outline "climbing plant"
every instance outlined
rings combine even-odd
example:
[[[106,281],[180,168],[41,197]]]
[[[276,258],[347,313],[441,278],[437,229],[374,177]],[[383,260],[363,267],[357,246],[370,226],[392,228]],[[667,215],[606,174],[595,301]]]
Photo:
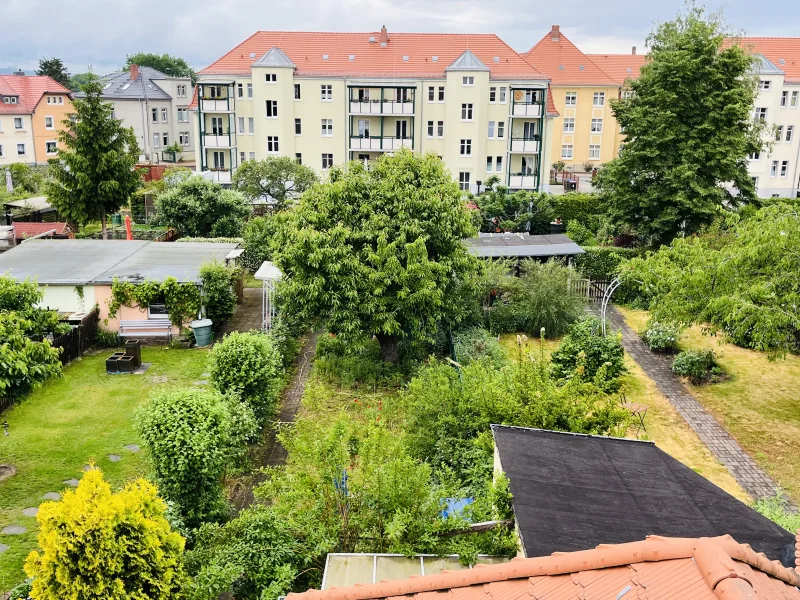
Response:
[[[201,297],[197,285],[193,283],[180,283],[173,277],[168,277],[162,282],[147,280],[141,283],[134,283],[115,279],[112,284],[112,297],[109,306],[109,316],[115,317],[121,306],[136,307],[146,307],[155,300],[162,298],[173,325],[180,327],[185,323],[195,317],[200,309]]]

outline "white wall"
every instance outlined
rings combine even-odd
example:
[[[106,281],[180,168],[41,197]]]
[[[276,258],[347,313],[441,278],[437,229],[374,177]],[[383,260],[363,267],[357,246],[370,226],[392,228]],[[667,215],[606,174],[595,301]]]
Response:
[[[95,291],[93,286],[83,286],[83,293],[84,299],[81,301],[75,286],[63,285],[65,286],[48,285],[50,286],[40,286],[44,296],[42,302],[39,303],[39,307],[48,308],[62,312],[82,312],[91,310],[96,303],[95,296]]]

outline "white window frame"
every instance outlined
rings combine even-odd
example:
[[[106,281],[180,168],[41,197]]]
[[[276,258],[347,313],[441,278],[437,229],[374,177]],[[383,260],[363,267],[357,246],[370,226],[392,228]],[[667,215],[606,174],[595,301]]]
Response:
[[[237,98],[242,99],[244,98],[244,84],[242,83],[238,83],[237,86]]]
[[[501,104],[506,104],[507,102],[507,87],[505,86],[501,86],[498,90],[498,103]]]
[[[471,172],[467,171],[465,172],[461,171],[463,172],[459,172],[459,188],[461,191],[465,191],[469,192],[471,183]]]
[[[775,141],[780,142],[783,138],[784,128],[782,125],[778,125],[777,127],[776,125]]]
[[[156,108],[152,108],[151,111],[151,122],[157,124],[159,121],[158,113],[158,109]]]
[[[322,137],[333,137],[333,119],[321,119],[321,133]]]
[[[187,108],[178,108],[177,111],[178,122],[183,123],[189,123],[189,112]]]
[[[267,119],[278,119],[278,104],[277,100],[265,100],[265,114]],[[271,112],[274,114],[270,115],[270,113]]]
[[[244,151],[240,151],[239,156],[240,160],[240,164],[243,164],[245,161],[246,163],[246,154]]]
[[[760,160],[760,151],[755,152],[755,153],[748,155],[748,160],[751,161],[755,162]]]
[[[433,139],[435,136],[436,126],[436,122],[432,120],[428,120],[430,121],[427,121],[426,136],[429,139]]]
[[[300,118],[295,118],[294,121],[294,135],[297,136],[301,136],[302,134],[302,119]]]
[[[332,97],[332,84],[321,84],[321,101],[328,102],[332,102],[333,98]]]
[[[781,163],[780,168],[780,178],[787,178],[788,174],[789,166],[789,161],[784,159]]]
[[[486,165],[486,173],[493,172],[494,168],[494,157],[492,156],[487,156]]]
[[[565,117],[563,123],[563,133],[574,133],[575,129],[575,118],[569,117]]]
[[[767,91],[771,89],[771,81],[769,80],[760,80],[759,82],[758,89],[763,91]]]
[[[593,97],[593,107],[605,107],[605,92],[594,92]]]
[[[17,156],[26,156],[27,154],[27,147],[26,143],[22,142],[23,143],[17,143]],[[20,152],[20,147],[22,148],[22,152]]]
[[[164,124],[168,123],[168,109],[166,108],[161,108],[161,123]]]
[[[187,131],[183,132],[179,132],[179,144],[184,147],[186,147],[190,145],[190,133]]]
[[[321,157],[322,163],[322,169],[327,170],[333,166],[333,153],[322,153]],[[326,162],[329,164],[326,166]]]
[[[561,157],[563,159],[572,160],[574,153],[574,144],[562,144]]]
[[[460,150],[459,155],[463,157],[468,157],[472,156],[471,149],[472,151],[472,139],[468,138],[464,138],[460,140]]]
[[[567,91],[565,94],[565,106],[577,106],[577,92]]]
[[[503,161],[503,157],[501,156],[496,156],[496,166],[495,171],[498,172],[502,172]]]
[[[601,145],[597,144],[590,144],[588,151],[588,160],[600,160]]]
[[[444,121],[439,120],[441,121],[437,121],[436,137],[440,139],[444,139]]]
[[[787,125],[786,127],[785,142],[790,144],[793,140],[794,125]]]
[[[241,134],[245,134],[245,117],[239,117],[237,118],[238,124],[238,133]]]
[[[265,83],[270,84],[276,84],[277,82],[277,74],[275,73],[266,73],[265,76]]]
[[[496,104],[497,102],[497,87],[495,86],[490,86],[489,89],[489,103],[492,104]]]
[[[253,96],[253,85],[252,83],[248,83],[246,84],[247,90],[247,98],[252,100]]]
[[[500,139],[504,139],[505,137],[505,121],[498,121],[497,128],[497,138]]]
[[[14,126],[14,130],[17,131],[24,131],[25,129],[25,122],[23,117],[15,117],[13,118]],[[16,125],[19,123],[19,126]]]
[[[255,160],[255,152],[253,151],[249,151],[248,154],[248,160]]]
[[[52,156],[57,154],[58,152],[57,140],[46,140],[45,143],[45,147],[46,153],[48,156]],[[51,152],[47,149],[49,144],[54,144],[55,146],[55,151]]]
[[[177,87],[177,95],[179,98],[183,98],[187,97],[187,88],[185,84],[178,84]]]
[[[766,107],[755,107],[755,120],[759,120],[763,122],[767,121],[767,116],[768,112]]]
[[[770,174],[770,178],[776,178],[778,173],[779,163],[779,161],[775,160],[773,160],[771,166]]]
[[[3,157],[4,155],[4,148],[3,144],[0,144],[0,157]]]
[[[267,154],[279,154],[279,136],[267,136]]]
[[[296,101],[300,101],[302,95],[301,91],[301,87],[299,83],[294,83],[293,89],[294,91],[294,100]]]
[[[436,101],[436,86],[428,86],[428,93],[427,102],[430,103],[435,103]]]
[[[165,148],[169,146],[170,145],[169,140],[169,135],[167,132],[163,132],[162,135],[162,144]]]
[[[55,128],[55,121],[53,116],[47,115],[44,120],[45,124],[45,129],[50,130],[54,130]],[[50,124],[48,126],[48,120],[50,120]]]
[[[160,133],[155,133],[155,132],[152,134],[152,138],[153,148],[160,148],[160,143],[161,139],[160,137]]]
[[[255,122],[254,117],[248,117],[248,135],[254,135],[255,133]]]
[[[789,100],[789,91],[784,89],[781,93],[780,103],[780,107],[785,108],[788,106]]]
[[[468,122],[472,122],[474,114],[474,107],[472,103],[462,103],[461,108],[461,121]]]
[[[590,133],[602,133],[603,129],[603,118],[592,118],[590,125]]]
[[[789,106],[791,108],[797,108],[800,103],[800,91],[794,90],[796,91],[792,91]]]
[[[470,87],[474,86],[475,82],[474,80],[474,76],[462,76],[462,86],[469,87]]]
[[[488,128],[487,137],[490,139],[494,139],[495,135],[495,121],[488,121]]]
[[[444,103],[445,101],[445,86],[439,86],[438,89],[437,102],[440,103]]]

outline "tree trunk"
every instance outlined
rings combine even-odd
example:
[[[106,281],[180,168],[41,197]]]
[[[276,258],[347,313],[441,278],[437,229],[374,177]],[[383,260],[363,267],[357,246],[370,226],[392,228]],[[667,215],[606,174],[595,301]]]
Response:
[[[399,364],[399,359],[398,336],[394,335],[385,335],[381,334],[376,336],[380,346],[380,356],[381,360],[394,364]]]
[[[101,219],[102,239],[106,240],[108,239],[107,224],[107,216],[104,212],[101,217]]]

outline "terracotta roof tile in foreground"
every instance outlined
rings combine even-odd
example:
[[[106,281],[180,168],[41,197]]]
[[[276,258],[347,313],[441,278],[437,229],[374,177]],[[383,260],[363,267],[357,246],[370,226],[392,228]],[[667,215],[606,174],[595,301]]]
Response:
[[[800,577],[795,570],[789,569],[727,536],[712,538],[670,538],[651,536],[643,541],[614,545],[601,545],[594,549],[534,558],[517,558],[508,563],[477,566],[473,569],[378,583],[289,594],[288,600],[435,600],[564,600],[594,598],[656,598],[690,600],[740,600],[756,598],[783,600],[800,600]]]

